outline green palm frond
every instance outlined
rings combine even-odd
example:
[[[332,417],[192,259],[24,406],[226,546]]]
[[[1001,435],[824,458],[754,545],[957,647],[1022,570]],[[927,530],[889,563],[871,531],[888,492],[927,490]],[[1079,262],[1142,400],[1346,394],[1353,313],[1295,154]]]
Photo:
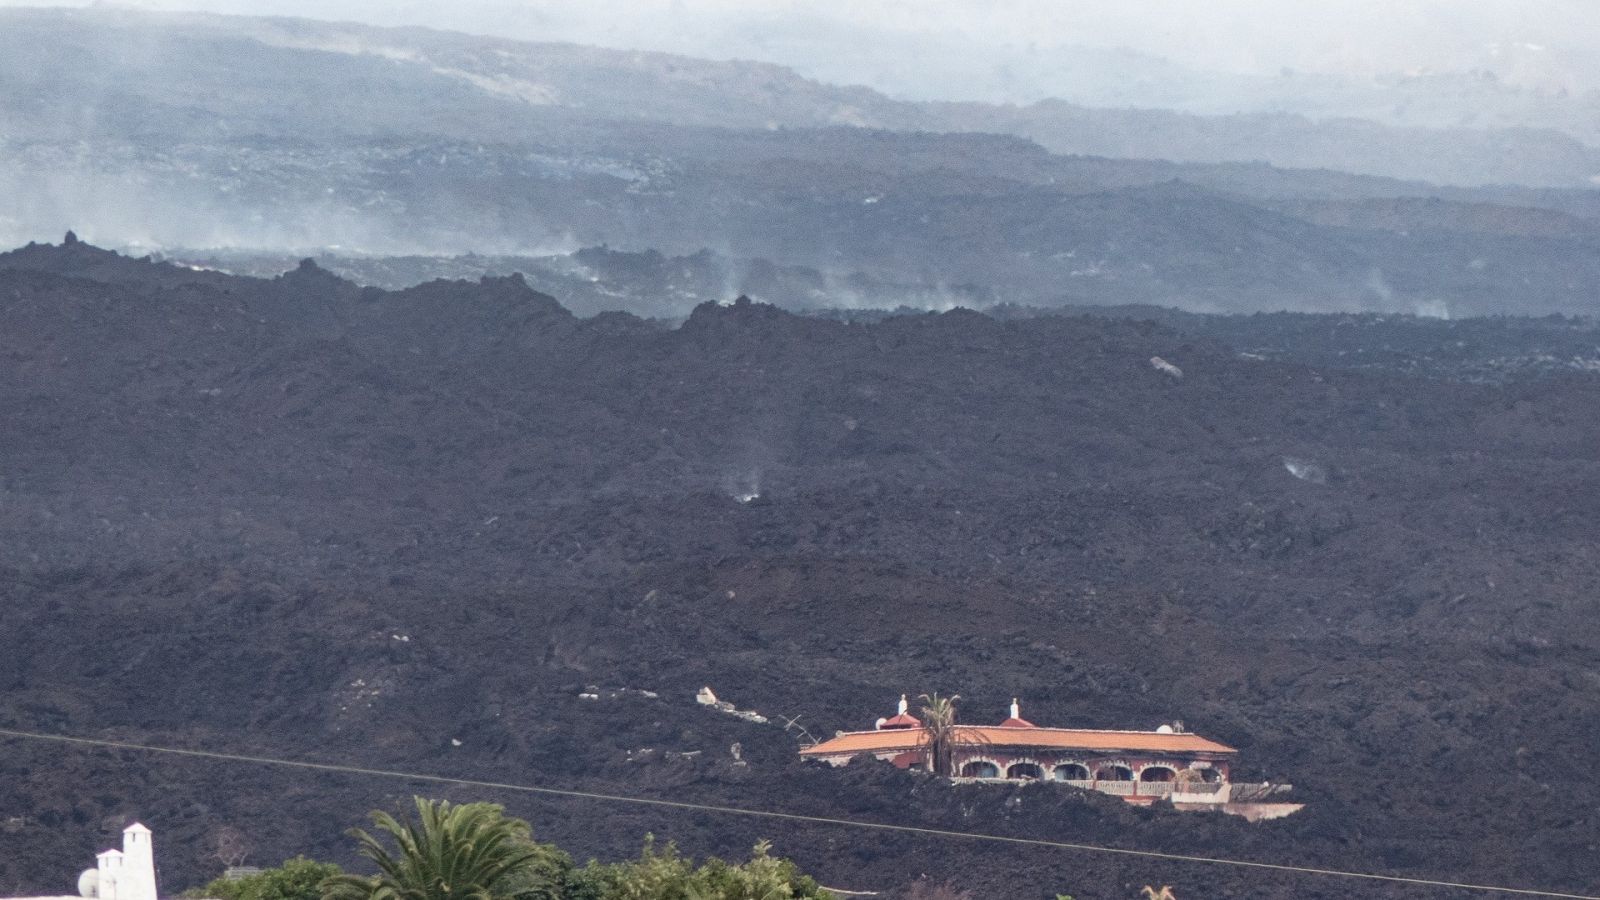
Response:
[[[381,811],[372,813],[372,823],[379,836],[360,829],[351,831],[360,853],[379,870],[374,877],[343,876],[324,882],[324,900],[505,900],[496,890],[507,878],[528,868],[539,856],[526,822],[505,817],[500,806],[483,803],[453,805],[446,801],[433,801],[416,797],[417,822],[406,824]],[[380,836],[388,838],[394,848],[392,853]]]

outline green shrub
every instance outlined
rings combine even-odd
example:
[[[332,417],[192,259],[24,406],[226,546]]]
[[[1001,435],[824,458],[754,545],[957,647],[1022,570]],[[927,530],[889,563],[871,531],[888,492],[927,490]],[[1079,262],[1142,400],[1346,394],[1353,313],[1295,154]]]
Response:
[[[712,857],[696,868],[693,861],[680,855],[672,843],[657,851],[652,837],[647,839],[640,857],[633,861],[606,866],[592,861],[586,867],[570,871],[564,900],[831,900],[832,895],[799,871],[793,863],[770,856],[770,845],[764,841],[756,845],[748,862],[733,864]]]
[[[568,900],[567,885],[575,868],[569,854],[552,844],[532,844],[536,854],[528,864],[502,879],[496,886],[496,892],[513,900]]]
[[[321,883],[328,878],[342,873],[337,864],[319,862],[300,857],[285,861],[281,866],[237,879],[219,878],[199,888],[186,891],[185,897],[208,898],[215,900],[321,900]]]

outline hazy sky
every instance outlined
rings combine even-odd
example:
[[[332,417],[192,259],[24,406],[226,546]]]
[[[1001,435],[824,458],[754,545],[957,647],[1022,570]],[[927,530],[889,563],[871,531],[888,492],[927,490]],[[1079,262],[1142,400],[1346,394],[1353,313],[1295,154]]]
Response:
[[[1198,68],[1246,74],[1275,74],[1284,68],[1367,77],[1390,72],[1493,70],[1505,80],[1549,88],[1600,89],[1600,0],[1069,0],[811,0],[363,0],[136,0],[112,5],[348,19],[383,25],[413,24],[529,39],[567,40],[615,47],[664,50],[718,58],[757,58],[783,63],[822,80],[863,82],[899,94],[961,91],[961,81],[940,74],[952,55],[997,67],[1071,46],[1127,48]],[[1040,89],[1024,77],[1014,89],[1018,100]],[[81,1],[56,4],[0,0],[0,5],[90,5]],[[1005,90],[989,84],[972,91]]]

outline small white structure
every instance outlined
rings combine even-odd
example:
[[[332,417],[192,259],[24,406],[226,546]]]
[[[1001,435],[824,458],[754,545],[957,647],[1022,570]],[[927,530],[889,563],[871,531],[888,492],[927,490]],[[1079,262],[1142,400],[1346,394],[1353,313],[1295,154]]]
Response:
[[[109,849],[97,855],[97,868],[83,871],[79,878],[78,887],[80,896],[97,900],[158,900],[153,855],[152,831],[140,823],[136,822],[123,830],[123,850]]]

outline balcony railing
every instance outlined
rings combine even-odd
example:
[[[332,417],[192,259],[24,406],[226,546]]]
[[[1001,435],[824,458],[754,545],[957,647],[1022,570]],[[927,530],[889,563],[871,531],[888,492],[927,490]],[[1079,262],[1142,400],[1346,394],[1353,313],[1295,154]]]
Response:
[[[1186,784],[1177,782],[1120,781],[1101,781],[1071,780],[1061,783],[1082,789],[1095,791],[1116,796],[1164,797],[1172,797],[1188,802],[1222,802],[1226,800],[1225,783],[1215,782],[1191,782]]]

